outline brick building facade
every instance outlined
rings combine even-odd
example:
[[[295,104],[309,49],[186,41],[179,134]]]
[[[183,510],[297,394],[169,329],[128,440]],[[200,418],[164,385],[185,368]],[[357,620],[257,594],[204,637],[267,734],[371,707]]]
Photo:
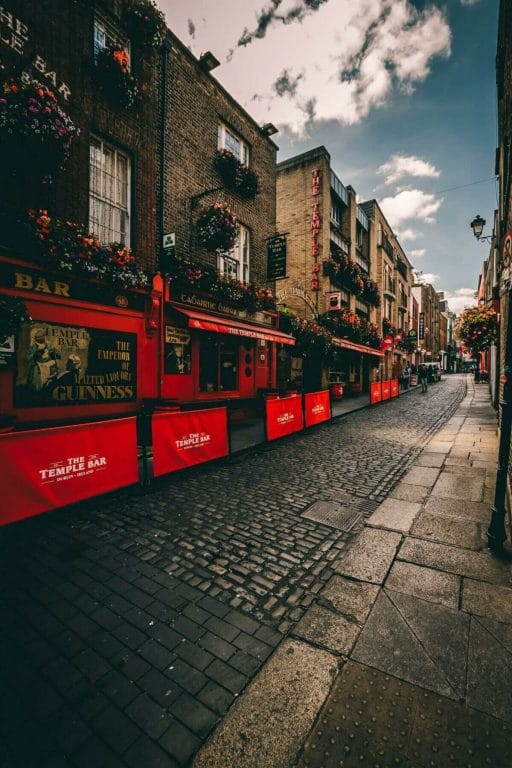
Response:
[[[46,208],[51,215],[101,229],[97,233],[106,241],[120,241],[130,245],[139,257],[141,265],[150,269],[155,266],[157,225],[159,151],[161,130],[159,85],[160,79],[160,53],[142,44],[129,30],[122,3],[115,0],[88,2],[77,0],[49,0],[28,4],[22,0],[11,0],[2,6],[0,21],[0,57],[3,81],[12,77],[24,82],[35,80],[50,88],[57,98],[59,107],[68,115],[79,130],[65,168],[54,176],[51,184],[41,184],[34,176],[18,174],[10,185],[2,185],[2,209],[23,217],[29,208]],[[122,106],[106,85],[107,81],[98,63],[99,53],[114,42],[121,42],[129,54],[129,68],[138,92],[133,107]],[[118,222],[104,226],[108,214],[102,211],[103,224],[94,221],[94,204],[114,207]],[[106,190],[109,162],[115,170],[118,186],[123,185],[116,198]],[[100,179],[91,170],[91,162],[103,168],[97,172],[103,176],[103,188],[95,197],[91,186]]]

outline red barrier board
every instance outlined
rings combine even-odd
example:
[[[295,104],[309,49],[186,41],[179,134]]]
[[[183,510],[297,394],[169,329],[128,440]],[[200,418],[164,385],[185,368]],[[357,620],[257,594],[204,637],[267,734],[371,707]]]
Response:
[[[121,419],[12,433],[0,435],[0,464],[3,476],[0,521],[1,525],[35,515],[138,482],[136,418],[130,417]]]
[[[226,456],[229,454],[227,408],[222,407],[202,410],[161,413],[153,414],[152,425],[153,449],[153,471],[155,477]]]
[[[266,412],[266,434],[269,441],[277,439],[303,429],[302,397],[298,395],[294,395],[289,397],[280,398],[276,400],[269,400],[265,402]]]
[[[391,395],[391,383],[388,379],[388,381],[383,381],[382,384],[382,399],[383,401],[389,399]]]
[[[399,384],[398,379],[392,379],[390,383],[390,394],[391,398],[396,397],[399,395]]]
[[[380,402],[382,399],[382,391],[381,382],[375,382],[370,384],[370,403],[373,404]]]
[[[306,393],[304,397],[305,405],[305,426],[309,427],[328,420],[331,418],[331,412],[329,390],[326,390],[313,393]]]

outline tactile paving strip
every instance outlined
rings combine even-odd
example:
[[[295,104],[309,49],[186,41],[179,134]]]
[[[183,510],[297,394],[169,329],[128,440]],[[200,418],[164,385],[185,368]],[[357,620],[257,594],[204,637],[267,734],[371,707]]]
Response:
[[[512,727],[462,705],[349,660],[338,678],[306,743],[298,764],[299,768],[436,768],[510,768],[512,756]]]

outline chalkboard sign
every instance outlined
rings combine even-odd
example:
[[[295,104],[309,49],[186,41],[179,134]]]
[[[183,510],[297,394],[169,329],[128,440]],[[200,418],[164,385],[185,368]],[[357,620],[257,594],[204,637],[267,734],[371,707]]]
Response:
[[[268,243],[267,262],[267,280],[274,280],[286,277],[286,251],[287,247],[286,238],[284,235],[273,237]]]

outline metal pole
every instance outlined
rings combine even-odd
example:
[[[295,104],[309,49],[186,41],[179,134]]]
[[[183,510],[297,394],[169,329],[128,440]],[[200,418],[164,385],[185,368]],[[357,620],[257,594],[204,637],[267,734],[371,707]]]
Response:
[[[507,330],[504,372],[502,377],[503,387],[503,396],[499,403],[501,407],[501,423],[497,472],[494,504],[491,510],[491,518],[487,533],[488,547],[495,552],[501,552],[507,537],[505,529],[505,517],[506,513],[505,504],[509,461],[510,457],[510,443],[512,423],[512,316],[510,302],[511,296],[509,292],[507,312]]]

